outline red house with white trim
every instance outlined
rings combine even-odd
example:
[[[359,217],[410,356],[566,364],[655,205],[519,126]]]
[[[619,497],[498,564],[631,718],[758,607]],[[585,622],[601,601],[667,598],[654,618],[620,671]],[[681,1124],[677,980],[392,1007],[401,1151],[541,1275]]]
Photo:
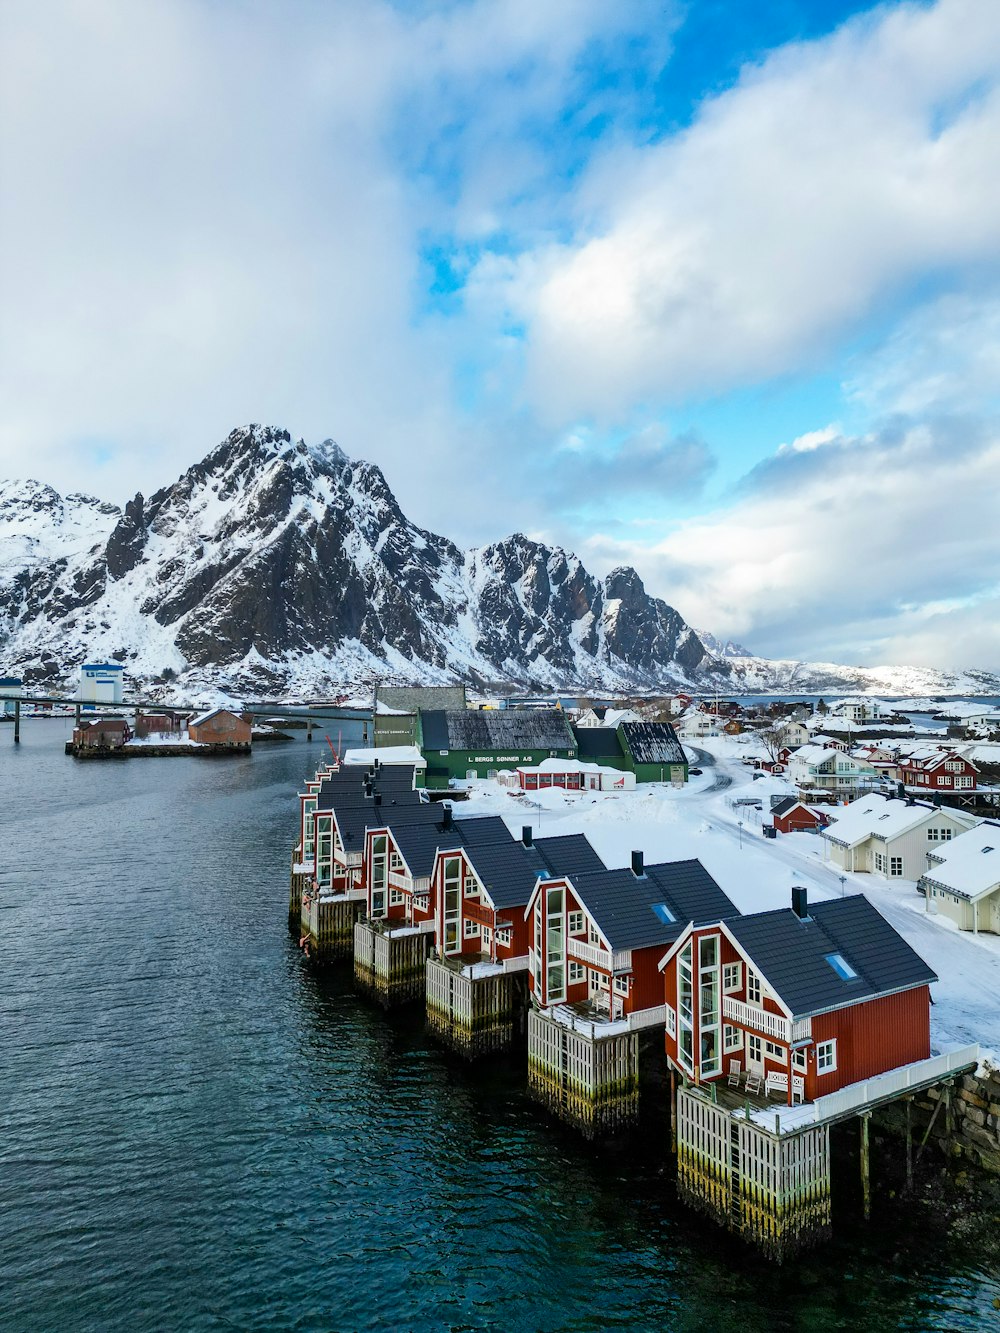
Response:
[[[953,751],[925,748],[900,757],[899,762],[900,778],[904,785],[930,791],[950,791],[973,790],[977,785],[980,770],[972,761]]]
[[[662,959],[668,1064],[688,1081],[700,1084],[753,1072],[786,1102],[809,1100],[930,1056],[930,985],[938,977],[861,894],[808,905],[805,888],[795,888],[792,908],[721,919],[710,925],[688,925]]]

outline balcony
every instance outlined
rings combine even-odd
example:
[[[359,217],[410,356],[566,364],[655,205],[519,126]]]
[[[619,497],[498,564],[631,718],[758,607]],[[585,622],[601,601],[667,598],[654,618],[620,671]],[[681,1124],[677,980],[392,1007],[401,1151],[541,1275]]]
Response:
[[[578,961],[582,961],[609,973],[631,970],[632,958],[630,949],[613,952],[570,937],[567,940],[567,956]]]
[[[755,1005],[751,1005],[730,997],[723,997],[723,1018],[731,1020],[749,1029],[788,1045],[801,1040],[808,1039],[811,1035],[811,1019],[806,1019],[793,1022],[781,1015],[771,1013]]]

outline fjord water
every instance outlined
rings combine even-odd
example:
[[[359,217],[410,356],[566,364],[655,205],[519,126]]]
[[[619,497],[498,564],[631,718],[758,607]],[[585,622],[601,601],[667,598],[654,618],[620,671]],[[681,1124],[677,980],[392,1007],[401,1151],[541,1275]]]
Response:
[[[71,723],[27,720],[17,750],[9,727],[0,727],[0,1323],[3,1330],[400,1329],[978,1329],[1000,1325],[998,1274],[984,1268],[979,1226],[962,1243],[929,1234],[923,1215],[878,1228],[842,1227],[835,1244],[781,1271],[770,1269],[675,1202],[659,1124],[628,1148],[601,1154],[553,1124],[525,1098],[517,1068],[469,1069],[427,1043],[417,1015],[389,1020],[354,998],[348,974],[318,978],[286,934],[288,871],[298,787],[323,753],[318,743],[259,746],[251,758],[80,763],[61,753]]]

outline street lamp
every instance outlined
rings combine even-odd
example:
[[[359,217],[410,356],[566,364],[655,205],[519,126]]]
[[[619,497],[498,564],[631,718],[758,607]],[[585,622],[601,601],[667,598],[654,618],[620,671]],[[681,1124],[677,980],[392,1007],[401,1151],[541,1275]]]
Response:
[[[846,875],[840,875],[839,878],[841,886],[841,896],[843,897],[845,894]]]

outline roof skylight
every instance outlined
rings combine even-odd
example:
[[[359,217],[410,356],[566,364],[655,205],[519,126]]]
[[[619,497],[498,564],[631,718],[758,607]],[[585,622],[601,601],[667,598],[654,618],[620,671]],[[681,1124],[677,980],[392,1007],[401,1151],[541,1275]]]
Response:
[[[842,979],[847,980],[855,979],[858,974],[840,953],[832,953],[825,956],[826,960],[834,970]]]

